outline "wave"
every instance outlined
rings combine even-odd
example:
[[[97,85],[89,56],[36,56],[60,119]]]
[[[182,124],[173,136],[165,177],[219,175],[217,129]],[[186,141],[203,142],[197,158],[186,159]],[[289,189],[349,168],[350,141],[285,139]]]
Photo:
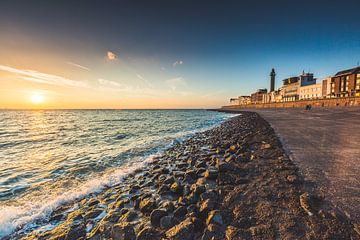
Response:
[[[81,199],[92,193],[99,193],[105,189],[105,188],[113,186],[121,182],[124,177],[138,169],[142,168],[146,164],[151,161],[158,154],[155,154],[148,157],[143,161],[137,162],[134,164],[128,165],[109,174],[103,176],[97,179],[90,180],[73,190],[65,192],[58,196],[52,199],[48,199],[47,201],[33,202],[21,207],[19,206],[0,206],[0,239],[9,235],[20,228],[25,231],[29,228],[35,226],[31,223],[36,220],[48,218],[50,215],[57,207],[67,203]]]
[[[23,206],[16,205],[4,206],[0,206],[0,239],[18,231],[25,232],[33,229],[39,227],[35,221],[46,220],[57,207],[69,203],[79,200],[91,194],[101,193],[105,189],[120,183],[124,177],[138,169],[142,168],[156,156],[166,149],[173,145],[182,143],[184,139],[190,137],[197,132],[201,132],[214,127],[234,115],[225,115],[220,121],[208,122],[208,124],[199,126],[196,130],[187,130],[175,133],[170,136],[155,136],[151,138],[151,142],[163,140],[167,141],[172,140],[170,144],[162,147],[157,147],[145,157],[142,157],[143,161],[130,161],[123,165],[119,168],[98,178],[89,180],[77,187],[54,197],[32,201]],[[133,149],[140,146],[138,141],[137,141],[125,147],[128,149]]]

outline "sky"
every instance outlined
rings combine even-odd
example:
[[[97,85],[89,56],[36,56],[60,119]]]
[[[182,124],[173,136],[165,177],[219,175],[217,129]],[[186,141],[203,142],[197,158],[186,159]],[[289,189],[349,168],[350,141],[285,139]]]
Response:
[[[158,1],[86,0],[70,1],[1,0],[0,5],[0,108],[113,108],[117,109],[136,108],[211,108],[229,104],[229,98],[249,94],[259,88],[269,88],[269,75],[272,67],[276,70],[276,88],[280,87],[282,79],[299,74],[304,70],[313,72],[318,79],[333,75],[338,71],[357,66],[360,61],[360,2],[354,0],[302,1],[266,0],[238,1],[202,1],[188,0]]]

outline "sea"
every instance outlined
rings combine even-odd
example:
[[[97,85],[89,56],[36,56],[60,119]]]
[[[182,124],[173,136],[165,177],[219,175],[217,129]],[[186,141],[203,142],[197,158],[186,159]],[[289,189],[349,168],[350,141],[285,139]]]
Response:
[[[0,110],[0,239],[9,235],[19,228],[34,228],[34,222],[39,219],[46,219],[55,208],[70,201],[80,199],[89,194],[100,192],[105,188],[121,182],[122,178],[134,170],[142,167],[147,162],[167,148],[188,138],[197,132],[206,130],[220,124],[233,115],[203,110]]]

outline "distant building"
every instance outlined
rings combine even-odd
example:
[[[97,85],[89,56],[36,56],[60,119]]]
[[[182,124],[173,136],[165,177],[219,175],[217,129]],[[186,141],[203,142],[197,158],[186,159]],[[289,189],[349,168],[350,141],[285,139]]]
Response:
[[[239,98],[230,98],[230,105],[240,105],[239,102]]]
[[[249,96],[239,96],[239,104],[242,105],[247,105],[251,103],[251,97]]]
[[[331,81],[331,95],[338,97],[359,96],[360,96],[360,67],[356,67],[356,68],[349,69],[341,71],[335,74]]]
[[[282,101],[287,102],[292,101],[296,101],[300,99],[300,87],[308,86],[311,85],[316,84],[316,79],[314,78],[312,73],[306,73],[303,71],[301,75],[296,77],[291,77],[283,80],[282,93]]]
[[[251,102],[252,104],[256,104],[263,103],[263,99],[264,95],[268,94],[267,93],[267,89],[258,89],[256,92],[251,94]]]
[[[237,98],[231,98],[230,100],[230,104],[233,105],[246,105],[251,103],[251,97],[249,96],[240,96]]]
[[[305,86],[301,86],[299,90],[299,100],[316,99],[322,98],[322,83],[317,83],[319,84],[313,84]]]
[[[300,88],[299,78],[297,77],[292,77],[283,80],[282,93],[282,101],[286,102],[291,101],[295,101],[299,99],[299,86]]]
[[[330,98],[335,96],[333,95],[332,94],[332,77],[328,77],[322,80],[322,98]]]
[[[316,84],[316,80],[313,75],[313,73],[305,73],[304,70],[300,76],[299,75],[300,86],[306,86],[314,84]]]

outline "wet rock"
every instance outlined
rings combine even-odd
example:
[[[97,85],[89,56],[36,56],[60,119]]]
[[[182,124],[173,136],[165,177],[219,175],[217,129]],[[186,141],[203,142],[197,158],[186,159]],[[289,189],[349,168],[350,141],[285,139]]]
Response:
[[[115,224],[112,228],[111,232],[111,236],[113,240],[135,240],[136,238],[135,232],[133,227],[128,223],[121,223],[119,224]]]
[[[174,177],[170,176],[166,178],[163,183],[166,184],[171,184],[175,182],[175,181]]]
[[[166,201],[164,202],[163,202],[161,206],[169,213],[169,212],[173,212],[175,208],[174,203],[170,201]]]
[[[201,194],[200,197],[201,200],[204,201],[208,199],[212,199],[212,201],[218,201],[219,197],[219,194],[215,191],[210,191],[212,190],[208,191],[207,191]]]
[[[160,228],[161,228],[166,230],[171,228],[176,225],[176,221],[174,217],[172,216],[163,216],[160,220]]]
[[[156,204],[154,200],[150,198],[145,198],[140,202],[139,207],[140,211],[144,213],[151,212],[156,206]]]
[[[88,207],[91,207],[100,203],[101,202],[97,199],[90,199],[87,204]]]
[[[86,236],[86,227],[84,223],[79,223],[71,226],[68,232],[66,233],[65,240],[78,239],[79,239]]]
[[[84,215],[84,219],[91,219],[95,218],[101,214],[104,210],[102,209],[94,209],[88,212]]]
[[[65,218],[65,216],[64,215],[59,213],[60,214],[56,214],[52,215],[50,219],[48,220],[53,221],[59,221]]]
[[[121,214],[119,210],[110,210],[105,216],[103,219],[104,221],[108,221],[112,223],[117,223],[120,218],[122,214]]]
[[[175,217],[179,219],[183,219],[187,213],[187,208],[185,206],[181,206],[177,208],[174,212],[175,213],[173,213]]]
[[[154,228],[147,226],[145,226],[137,235],[137,236],[136,240],[148,240],[159,239],[159,234]]]
[[[206,191],[206,187],[202,185],[192,184],[191,189],[191,190],[194,194],[199,195],[205,192]]]
[[[199,211],[200,215],[205,218],[208,214],[211,211],[215,209],[216,209],[217,205],[217,204],[214,200],[210,199],[207,199],[201,203]]]
[[[179,224],[173,227],[166,232],[166,237],[171,239],[178,240],[193,240],[194,236],[194,225],[192,221],[188,218]]]
[[[129,191],[130,194],[134,193],[141,189],[142,188],[138,185],[135,185],[131,187]]]
[[[175,182],[170,186],[170,190],[172,193],[181,194],[183,189],[183,188],[181,184],[177,182]]]
[[[197,175],[196,171],[194,170],[189,170],[185,172],[184,180],[187,182],[192,183],[196,181]]]
[[[161,185],[159,189],[158,188],[158,193],[162,195],[163,194],[169,193],[170,189],[168,185]]]
[[[131,222],[135,220],[136,218],[137,220],[138,214],[137,212],[133,210],[130,210],[128,211],[121,216],[119,220],[121,222]]]
[[[210,224],[214,224],[223,225],[224,224],[223,219],[220,213],[220,211],[216,210],[212,210],[214,211],[210,211],[206,220],[206,224],[208,225]]]
[[[166,210],[160,209],[156,209],[152,211],[150,215],[150,219],[152,226],[157,227],[158,227],[160,223],[160,219],[165,216],[167,215],[167,214]]]
[[[202,234],[201,240],[224,240],[225,238],[225,233],[224,228],[220,227],[219,225],[211,224],[207,226],[207,227],[204,231],[203,236]]]
[[[217,178],[218,174],[218,170],[216,169],[209,169],[205,171],[204,176],[205,178],[214,180],[215,179]]]

